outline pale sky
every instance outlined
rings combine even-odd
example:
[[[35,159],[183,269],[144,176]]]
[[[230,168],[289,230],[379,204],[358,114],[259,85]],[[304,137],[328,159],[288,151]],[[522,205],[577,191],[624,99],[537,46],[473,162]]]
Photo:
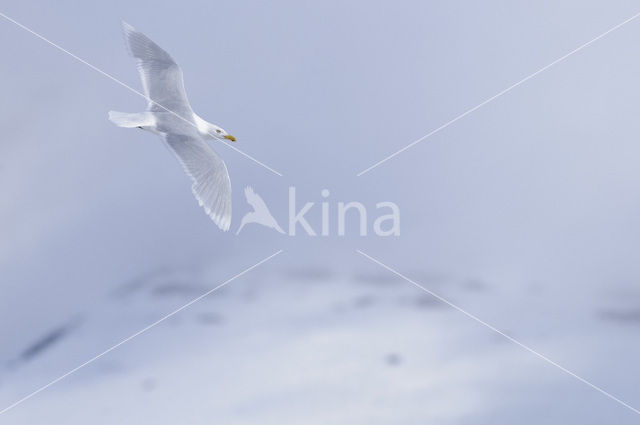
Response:
[[[0,124],[5,131],[0,147],[0,323],[28,322],[21,331],[0,326],[2,341],[24,341],[25,329],[41,329],[134,276],[163,266],[178,267],[216,263],[229,275],[281,248],[291,264],[316,265],[324,262],[353,271],[364,265],[353,249],[362,248],[400,267],[471,278],[493,279],[507,285],[543,284],[561,293],[605,291],[609,286],[635,285],[640,275],[637,256],[640,233],[640,174],[638,170],[640,122],[640,19],[623,27],[359,178],[357,173],[639,12],[633,1],[548,1],[266,2],[233,1],[133,2],[129,0],[105,2],[14,3],[0,6],[1,11],[139,91],[141,87],[133,61],[126,55],[119,19],[126,20],[166,49],[184,69],[186,89],[195,112],[238,137],[237,147],[284,174],[280,178],[222,145],[215,146],[228,165],[234,193],[234,215],[230,233],[221,233],[196,204],[189,190],[190,182],[158,139],[146,133],[117,128],[107,121],[107,110],[140,111],[146,101],[11,23],[0,19],[3,54]],[[249,184],[262,196],[282,225],[287,225],[287,188],[295,185],[300,201],[322,202],[321,189],[331,190],[330,201],[395,202],[401,208],[402,234],[397,238],[286,237],[259,227],[247,227],[239,237],[234,233],[247,207],[241,191]],[[319,205],[309,217],[319,229]]]

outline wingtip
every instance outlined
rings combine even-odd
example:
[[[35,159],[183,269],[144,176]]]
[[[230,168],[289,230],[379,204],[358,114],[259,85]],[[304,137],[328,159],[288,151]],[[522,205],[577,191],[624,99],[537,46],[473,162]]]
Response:
[[[131,47],[130,42],[130,38],[132,34],[136,32],[135,28],[124,20],[121,20],[122,32],[123,37],[125,46],[126,46],[126,49],[131,56],[134,56]]]
[[[231,218],[229,217],[221,216],[216,214],[212,212],[207,211],[207,214],[212,220],[219,228],[221,230],[224,232],[228,232],[230,230]]]
[[[135,28],[124,20],[122,18],[121,23],[121,25],[125,33],[133,31],[135,31]]]
[[[230,229],[231,221],[231,207],[229,206],[227,210],[224,214],[220,214],[210,208],[206,206],[198,194],[195,188],[195,183],[192,187],[192,192],[197,201],[199,206],[203,208],[205,213],[222,231],[226,232]]]
[[[228,232],[230,229],[230,220],[221,220],[220,222],[216,222],[216,223],[220,229],[224,232]]]

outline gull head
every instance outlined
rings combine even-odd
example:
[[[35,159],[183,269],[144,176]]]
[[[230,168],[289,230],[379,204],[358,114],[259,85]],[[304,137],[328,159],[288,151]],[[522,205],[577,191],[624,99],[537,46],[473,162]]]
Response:
[[[200,134],[204,137],[210,139],[215,139],[223,141],[228,140],[234,142],[236,141],[236,138],[228,133],[227,131],[216,125],[208,122],[204,120],[195,114],[194,113],[194,118],[196,126]]]
[[[210,134],[215,138],[221,140],[225,139],[234,142],[236,141],[236,138],[220,127],[215,125],[211,125],[211,131],[208,133]]]

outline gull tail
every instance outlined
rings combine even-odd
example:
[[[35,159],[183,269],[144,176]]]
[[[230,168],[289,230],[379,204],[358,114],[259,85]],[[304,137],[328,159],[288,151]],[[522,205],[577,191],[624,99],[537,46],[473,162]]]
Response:
[[[135,128],[137,127],[144,128],[155,127],[155,120],[153,114],[148,112],[134,113],[128,113],[113,111],[109,111],[109,120],[115,124],[116,126],[128,128]]]

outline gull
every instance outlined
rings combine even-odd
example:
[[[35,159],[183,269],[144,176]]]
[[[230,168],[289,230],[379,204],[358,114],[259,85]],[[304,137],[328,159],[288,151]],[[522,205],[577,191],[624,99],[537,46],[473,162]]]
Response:
[[[263,199],[248,185],[245,189],[245,195],[247,202],[252,206],[253,211],[244,215],[241,221],[241,224],[236,233],[237,236],[245,225],[245,224],[256,223],[274,229],[283,235],[284,232],[270,212]]]
[[[211,139],[235,142],[235,138],[220,127],[206,121],[193,112],[185,92],[182,70],[168,53],[146,36],[127,23],[122,21],[125,38],[130,54],[135,58],[141,78],[145,96],[148,101],[146,111],[138,113],[109,112],[109,120],[119,127],[143,129],[158,135],[175,155],[193,182],[192,191],[199,204],[220,229],[228,231],[231,220],[231,186],[230,179],[225,163],[208,144],[207,140]]]

